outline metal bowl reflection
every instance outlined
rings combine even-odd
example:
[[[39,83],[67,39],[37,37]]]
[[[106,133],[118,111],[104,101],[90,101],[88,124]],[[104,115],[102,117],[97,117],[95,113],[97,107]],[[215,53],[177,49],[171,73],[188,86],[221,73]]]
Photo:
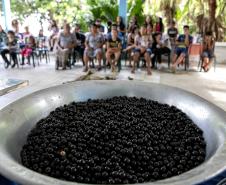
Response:
[[[144,184],[157,185],[189,185],[199,183],[211,178],[222,171],[226,168],[226,113],[221,109],[201,98],[193,94],[180,89],[163,85],[139,82],[115,81],[82,81],[53,87],[36,92],[21,99],[9,105],[0,111],[0,173],[12,180],[21,184],[28,185],[74,185],[79,183],[68,182],[56,179],[40,174],[28,169],[21,165],[19,154],[22,146],[25,142],[27,134],[38,120],[46,116],[53,110],[59,106],[74,101],[84,101],[88,99],[106,98],[116,96],[131,96],[142,97],[154,100],[171,105],[174,105],[186,113],[204,132],[204,136],[207,143],[207,152],[206,161],[201,165],[189,171],[178,176],[163,180]]]

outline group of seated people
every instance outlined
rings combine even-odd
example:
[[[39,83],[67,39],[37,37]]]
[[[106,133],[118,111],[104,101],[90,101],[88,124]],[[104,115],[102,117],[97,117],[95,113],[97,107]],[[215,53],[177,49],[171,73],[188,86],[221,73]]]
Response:
[[[9,68],[10,64],[13,69],[17,64],[18,66],[18,61],[17,54],[20,54],[22,59],[21,65],[25,65],[25,58],[29,59],[28,60],[28,64],[30,64],[30,60],[31,56],[36,49],[39,48],[47,48],[46,41],[47,37],[43,35],[43,30],[41,29],[37,37],[33,36],[30,32],[28,26],[25,27],[25,32],[21,33],[19,31],[18,23],[17,19],[12,21],[12,26],[15,30],[10,30],[6,33],[2,28],[0,24],[0,47],[1,55],[5,63],[5,68]],[[7,56],[8,53],[13,62],[12,66],[11,63]]]
[[[179,35],[176,27],[173,21],[167,31],[169,44],[164,40],[163,27],[160,18],[158,24],[154,27],[150,20],[150,16],[148,16],[143,25],[139,27],[136,23],[136,21],[130,23],[127,34],[125,31],[125,26],[120,25],[121,18],[119,17],[116,23],[108,24],[108,30],[106,34],[103,33],[103,28],[98,20],[90,25],[90,31],[85,36],[85,41],[83,47],[83,51],[81,56],[84,63],[84,72],[88,71],[90,66],[89,64],[94,58],[98,63],[97,69],[98,71],[102,69],[102,60],[105,59],[107,64],[111,66],[111,70],[114,72],[123,52],[129,55],[130,64],[132,68],[131,73],[135,73],[137,65],[141,58],[144,60],[148,75],[152,75],[151,68],[155,66],[156,61],[161,64],[161,57],[164,53],[170,55],[171,51],[173,52],[171,67],[172,72],[176,71],[177,66],[184,62],[185,58],[188,53],[188,47],[193,43],[193,38],[190,34],[189,30],[189,26],[185,25],[183,28],[184,33]],[[62,68],[66,70],[67,58],[71,51],[77,44],[77,38],[70,31],[70,25],[65,23],[64,30],[60,35],[58,40],[57,61],[58,63],[61,56]],[[206,73],[211,65],[213,56],[214,40],[211,32],[207,32],[204,37],[202,58],[203,60],[202,67]],[[64,43],[66,36],[68,43]],[[126,48],[124,43],[126,39]]]
[[[193,41],[193,37],[189,34],[189,26],[186,25],[183,27],[184,33],[180,35],[173,21],[167,31],[167,37],[163,34],[164,28],[161,17],[154,27],[150,16],[147,16],[143,25],[139,27],[135,18],[132,18],[127,31],[121,17],[117,17],[116,23],[108,22],[107,33],[104,33],[104,29],[99,19],[90,25],[90,32],[85,34],[81,33],[79,25],[76,25],[72,32],[70,25],[66,21],[63,26],[63,30],[60,32],[55,21],[53,21],[50,28],[52,31],[49,41],[50,52],[55,46],[56,50],[56,69],[58,69],[61,65],[63,69],[66,69],[69,57],[73,58],[73,64],[75,61],[75,55],[79,54],[83,62],[84,68],[84,72],[88,71],[90,66],[89,62],[94,60],[98,61],[97,71],[102,70],[102,60],[105,59],[107,64],[111,67],[112,72],[114,72],[122,54],[125,53],[129,58],[130,65],[132,68],[130,73],[135,73],[137,65],[141,58],[145,63],[148,75],[152,74],[151,69],[157,61],[161,65],[161,55],[173,53],[171,68],[172,72],[175,72],[178,65],[184,62],[185,57],[188,53],[188,49]],[[39,34],[36,38],[30,34],[28,27],[25,27],[25,32],[22,34],[18,32],[18,22],[13,22],[14,31],[10,31],[6,34],[0,25],[0,34],[1,42],[5,42],[6,48],[1,49],[1,54],[6,64],[6,69],[11,64],[5,54],[9,53],[13,61],[12,68],[17,64],[16,49],[18,46],[18,40],[20,41],[19,46],[22,57],[22,65],[24,65],[24,58],[29,57],[35,47],[47,47],[46,43],[47,39],[43,34],[43,30],[40,30]],[[214,54],[214,40],[211,32],[206,32],[202,44],[203,45],[202,60],[202,67],[206,73],[210,68]]]

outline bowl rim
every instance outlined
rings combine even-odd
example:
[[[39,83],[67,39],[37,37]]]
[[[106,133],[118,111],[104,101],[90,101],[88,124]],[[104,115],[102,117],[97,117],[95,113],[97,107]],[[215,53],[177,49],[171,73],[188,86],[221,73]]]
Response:
[[[128,81],[100,80],[102,81],[95,80],[90,81],[79,81],[67,83],[50,87],[36,91],[35,91],[30,94],[26,95],[7,105],[3,107],[0,111],[0,113],[9,109],[10,109],[10,106],[15,105],[27,99],[31,98],[36,95],[39,95],[47,91],[63,87],[68,88],[74,88],[74,89],[78,88],[82,85],[92,84],[103,85],[109,85],[109,83],[113,84],[113,83],[117,84],[122,83],[120,84],[128,83],[132,85],[147,86],[155,86],[169,88],[194,97],[195,98],[212,107],[222,115],[226,121],[226,112],[222,109],[210,102],[196,94],[185,90],[180,88],[167,85],[147,82],[133,81]],[[82,183],[72,182],[60,180],[55,178],[40,174],[25,167],[22,164],[9,160],[11,158],[5,159],[5,156],[0,153],[0,170],[1,174],[17,182],[24,184],[33,185],[36,180],[38,184],[42,185],[44,184],[66,185],[84,184]],[[195,176],[199,173],[203,173],[202,178],[194,179],[199,183],[207,180],[215,176],[226,168],[226,159],[224,160],[226,153],[226,141],[220,150],[218,148],[218,153],[209,161],[205,161],[202,165],[195,168],[180,175],[158,181],[142,183],[142,184],[153,185],[158,185],[167,184],[178,185],[182,182],[180,181],[177,182],[178,179],[183,179],[185,175]],[[211,173],[204,169],[204,167],[211,167]],[[214,162],[215,166],[211,166],[210,162]],[[184,179],[185,184],[191,184]],[[9,167],[4,166],[4,164],[9,164]],[[225,134],[226,132],[226,123],[225,126]],[[222,159],[225,163],[223,165]],[[13,168],[16,171],[12,171]],[[4,160],[1,159],[3,156]]]

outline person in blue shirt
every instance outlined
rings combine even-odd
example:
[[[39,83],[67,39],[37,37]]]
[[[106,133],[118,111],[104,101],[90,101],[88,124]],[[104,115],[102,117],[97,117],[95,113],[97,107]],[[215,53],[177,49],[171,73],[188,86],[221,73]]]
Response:
[[[172,68],[172,71],[175,72],[176,70],[177,65],[183,62],[184,59],[188,51],[189,46],[192,42],[193,38],[190,34],[189,31],[189,27],[190,26],[186,25],[183,27],[184,33],[184,34],[179,35],[179,37],[177,38],[175,51],[174,52]]]

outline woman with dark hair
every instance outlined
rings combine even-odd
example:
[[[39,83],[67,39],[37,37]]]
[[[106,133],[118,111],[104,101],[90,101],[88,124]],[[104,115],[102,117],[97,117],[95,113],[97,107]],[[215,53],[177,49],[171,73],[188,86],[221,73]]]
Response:
[[[127,52],[127,53],[129,57],[129,66],[132,67],[131,62],[132,59],[131,54],[132,50],[136,47],[135,42],[135,38],[138,33],[139,35],[139,28],[135,27],[130,27],[129,34],[128,32],[127,39],[127,45],[126,49],[123,50],[123,52]]]
[[[125,35],[126,30],[125,29],[125,23],[124,25],[123,20],[121,16],[117,16],[116,22],[118,27],[119,35],[120,36],[124,37]]]
[[[205,35],[203,42],[203,47],[202,60],[203,60],[202,64],[202,68],[203,68],[205,72],[208,72],[211,66],[214,56],[214,39],[212,35],[212,32],[207,32]]]
[[[125,23],[124,25],[122,17],[118,16],[117,15],[116,24],[117,24],[118,36],[121,40],[122,42],[122,47],[123,49],[126,48],[126,43],[125,39],[126,31]]]
[[[29,37],[27,39],[25,47],[24,47],[21,52],[22,60],[22,64],[20,65],[24,65],[25,58],[27,58],[29,66],[30,64],[30,57],[32,56],[32,52],[34,51],[36,47],[36,43],[35,38],[31,35],[29,35]]]
[[[108,20],[107,25],[107,33],[111,33],[112,21],[110,20]]]
[[[162,20],[162,18],[160,17],[158,17],[158,20],[155,26],[155,32],[158,32],[163,33],[164,31],[164,26]]]
[[[136,16],[133,16],[131,20],[133,25],[138,27],[138,21]]]
[[[154,57],[152,61],[153,63],[153,67],[155,63],[156,58],[159,63],[160,65],[159,69],[160,67],[161,69],[161,55],[166,54],[170,54],[171,50],[167,47],[166,46],[163,42],[162,44],[161,38],[161,34],[162,33],[158,32],[154,34],[153,37],[152,52],[154,53]]]
[[[150,26],[153,30],[153,25],[151,16],[149,14],[147,17],[146,15],[145,23],[144,23],[147,27]]]
[[[59,29],[57,25],[57,22],[54,20],[53,19],[50,25],[49,30],[50,31],[52,32],[49,39],[50,51],[53,51],[53,49],[55,45],[57,38],[58,32],[59,34]]]
[[[21,49],[25,46],[23,42],[23,34],[19,32],[19,23],[17,19],[13,19],[15,20],[12,20],[12,27],[15,34],[15,36],[17,40],[18,44],[19,42],[20,48]]]
[[[124,52],[129,51],[134,48],[135,48],[135,41],[134,43],[136,34],[135,32],[137,28],[138,29],[137,27],[131,27],[128,34],[127,39],[127,48],[123,50]]]

